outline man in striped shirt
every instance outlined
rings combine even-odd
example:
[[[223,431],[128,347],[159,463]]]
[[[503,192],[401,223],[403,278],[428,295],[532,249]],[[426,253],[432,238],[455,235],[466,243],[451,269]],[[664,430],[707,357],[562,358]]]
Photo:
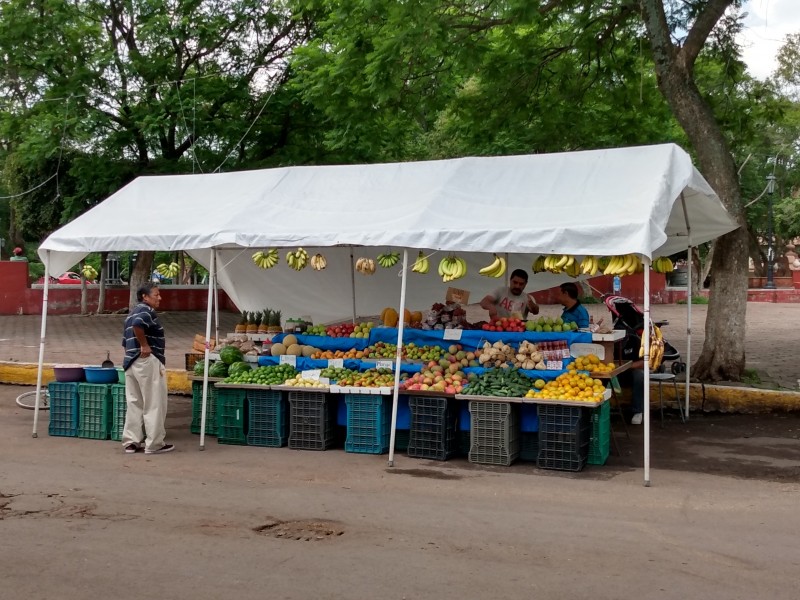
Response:
[[[168,402],[165,363],[165,341],[164,330],[159,321],[156,311],[160,303],[160,292],[156,284],[147,284],[137,290],[138,303],[125,320],[123,342],[125,353],[123,367],[125,371],[127,411],[122,441],[125,452],[131,454],[144,450],[145,454],[158,454],[173,451],[174,445],[165,443],[165,422]]]

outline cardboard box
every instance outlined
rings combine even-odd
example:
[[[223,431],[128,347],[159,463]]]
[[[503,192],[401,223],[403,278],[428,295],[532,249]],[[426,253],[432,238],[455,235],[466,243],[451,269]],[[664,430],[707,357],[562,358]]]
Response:
[[[446,302],[454,302],[462,305],[466,305],[469,303],[470,291],[451,287],[448,287],[446,295]]]

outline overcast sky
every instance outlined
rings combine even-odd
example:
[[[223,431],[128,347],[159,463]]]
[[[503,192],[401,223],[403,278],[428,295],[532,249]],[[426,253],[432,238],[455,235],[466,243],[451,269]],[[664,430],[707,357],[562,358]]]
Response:
[[[745,21],[746,28],[740,38],[740,42],[743,48],[743,57],[751,74],[760,79],[764,79],[772,74],[776,67],[775,57],[787,34],[800,32],[800,0],[748,0],[743,9],[748,15]]]

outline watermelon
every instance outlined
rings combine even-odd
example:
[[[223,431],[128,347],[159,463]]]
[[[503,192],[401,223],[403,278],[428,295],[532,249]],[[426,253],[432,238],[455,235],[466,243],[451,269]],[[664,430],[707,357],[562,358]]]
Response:
[[[251,371],[252,370],[249,364],[243,361],[239,361],[231,364],[228,368],[228,376],[234,376]]]
[[[197,376],[203,376],[204,374],[205,361],[201,360],[200,360],[195,363],[193,371],[193,374]]]
[[[209,371],[209,377],[222,378],[226,378],[228,370],[228,365],[221,361],[216,361],[210,366]]]
[[[237,348],[233,346],[226,346],[221,349],[219,353],[221,361],[228,365],[238,362],[243,361],[243,355],[241,351]]]

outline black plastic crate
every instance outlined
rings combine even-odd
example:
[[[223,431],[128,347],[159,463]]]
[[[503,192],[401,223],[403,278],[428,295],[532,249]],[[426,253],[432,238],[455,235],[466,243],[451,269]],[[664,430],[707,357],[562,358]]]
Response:
[[[380,454],[386,453],[389,449],[392,397],[387,395],[363,394],[346,394],[345,399],[347,410],[347,437],[345,443],[345,451],[353,453]]]
[[[286,394],[280,391],[247,389],[246,394],[249,420],[248,424],[247,439],[247,445],[271,447],[283,447],[288,443],[289,423],[287,416],[287,403]]]
[[[52,436],[76,437],[78,433],[79,421],[79,398],[78,383],[49,382],[48,387],[50,414],[48,433]]]
[[[539,449],[537,464],[539,468],[569,471],[579,471],[585,466],[588,456],[591,428],[590,409],[583,407],[539,404]]]
[[[521,432],[520,437],[520,450],[519,461],[536,462],[538,458],[539,444],[539,432]]]
[[[111,439],[115,441],[121,441],[124,430],[127,409],[126,392],[126,388],[124,384],[111,384],[112,411]]]
[[[218,443],[234,445],[246,445],[247,424],[246,397],[245,391],[241,389],[232,389],[222,388],[217,391],[217,437]]]
[[[473,463],[505,466],[509,466],[518,458],[520,451],[520,430],[519,407],[509,402],[477,401],[469,401],[469,408],[471,423],[471,438],[469,456],[469,461]]]
[[[408,456],[415,458],[424,458],[436,460],[445,460],[455,454],[457,447],[456,427],[458,418],[455,401],[443,397],[409,396],[409,403],[411,422],[408,450]]]
[[[336,403],[339,398],[321,392],[289,391],[288,396],[290,408],[290,427],[288,445],[290,449],[315,450],[325,450],[333,445],[335,441],[335,431]]]
[[[209,382],[207,394],[206,421],[206,427],[205,431],[206,435],[217,435],[218,426],[217,421],[217,413],[218,391],[213,382]],[[199,434],[201,430],[203,381],[192,381],[192,420],[190,426],[190,431],[194,434]]]
[[[469,430],[465,431],[462,430],[457,432],[457,436],[458,452],[459,455],[468,456],[471,446],[471,433]]]
[[[407,451],[409,443],[410,437],[410,430],[406,429],[397,429],[395,432],[395,451]]]
[[[80,414],[79,418],[78,437],[92,439],[108,440],[110,436],[112,411],[111,396],[111,384],[78,383],[79,394]]]

